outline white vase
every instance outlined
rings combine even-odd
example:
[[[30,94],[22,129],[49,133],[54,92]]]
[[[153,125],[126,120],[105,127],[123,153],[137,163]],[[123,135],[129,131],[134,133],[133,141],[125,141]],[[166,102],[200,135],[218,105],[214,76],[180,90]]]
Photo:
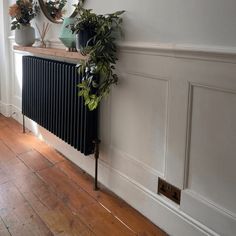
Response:
[[[20,25],[20,28],[15,30],[15,41],[18,45],[23,46],[32,46],[34,44],[35,40],[35,32],[34,28],[29,25]]]

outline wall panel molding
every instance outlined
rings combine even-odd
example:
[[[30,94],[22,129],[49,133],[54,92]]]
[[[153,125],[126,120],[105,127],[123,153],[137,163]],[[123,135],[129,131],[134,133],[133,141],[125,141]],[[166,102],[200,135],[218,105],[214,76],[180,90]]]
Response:
[[[193,102],[193,94],[194,88],[202,88],[210,90],[215,91],[232,94],[236,95],[236,90],[231,89],[227,88],[222,88],[206,84],[204,84],[189,82],[189,88],[188,95],[189,93],[188,100],[188,111],[186,135],[186,144],[185,165],[184,184],[184,189],[188,189],[188,181],[189,169],[190,155],[191,135],[192,116]]]
[[[107,160],[103,160],[101,155],[101,157],[102,161],[111,167],[115,170],[124,174],[130,178],[131,179],[133,179],[153,193],[157,192],[158,177],[160,177],[164,178],[164,174],[149,166],[145,163],[136,159],[136,158],[131,156],[131,155],[120,150],[115,147],[111,146],[110,149],[110,153],[112,157],[112,161],[111,159],[109,163]],[[141,175],[139,174],[142,173]]]
[[[236,47],[222,47],[203,45],[179,44],[167,44],[163,43],[157,44],[138,42],[139,43],[133,42],[123,42],[119,44],[119,46],[122,52],[126,52],[139,54],[152,55],[165,56],[179,58],[193,59],[202,60],[216,61],[230,63],[236,63]]]
[[[166,111],[165,130],[165,148],[164,155],[163,160],[164,158],[164,163],[163,172],[157,171],[156,170],[149,172],[155,174],[160,177],[165,178],[167,165],[167,155],[168,141],[169,125],[169,121],[170,103],[170,78],[166,76],[167,77],[163,77],[151,74],[146,73],[142,73],[133,71],[126,71],[125,75],[136,76],[146,79],[144,78],[147,78],[162,81],[166,82],[167,84],[166,104]],[[148,168],[150,168],[149,165]],[[153,169],[152,167],[151,169]]]
[[[150,55],[165,56],[177,58],[181,58],[201,60],[214,61],[236,64],[236,47],[225,47],[217,46],[201,45],[185,44],[163,43],[153,44],[155,43],[141,42],[119,42],[118,45],[121,52],[139,54]],[[64,48],[62,43],[56,39],[52,39],[47,41],[49,47],[60,48]],[[9,40],[14,42],[14,37],[10,35]]]
[[[233,139],[235,135],[234,131],[230,132],[229,130],[236,130],[233,126],[235,114],[233,108],[235,104],[236,88],[229,88],[199,83],[189,83],[188,118],[186,146],[184,191],[182,192],[181,207],[182,210],[196,219],[206,224],[221,235],[234,236],[236,231],[236,217],[233,197],[235,193],[231,187],[231,182],[234,183],[234,176],[232,170],[228,165],[234,165],[232,160],[234,153],[232,153]],[[213,163],[225,163],[219,167]],[[225,143],[230,144],[225,149]],[[197,91],[195,95],[195,89],[203,89]],[[230,107],[227,109],[225,108],[226,104]],[[190,165],[191,159],[194,164]],[[216,137],[222,135],[222,138]],[[205,100],[201,100],[202,96]],[[224,152],[220,152],[223,148]],[[211,188],[212,184],[215,188]],[[225,128],[220,129],[221,126]],[[203,180],[202,175],[205,177]],[[202,167],[203,171],[200,170]]]
[[[144,117],[142,111],[143,120],[138,119],[139,114],[141,113],[137,112],[137,118],[132,119],[131,123],[136,122],[134,123],[139,131],[147,131],[147,134],[143,133],[140,133],[140,139],[144,141],[140,144],[140,140],[138,143],[141,145],[147,144],[147,146],[150,145],[151,151],[153,148],[156,141],[155,148],[157,145],[159,150],[155,156],[147,150],[147,152],[143,153],[143,158],[140,159],[138,156],[125,150],[121,147],[117,146],[115,143],[111,143],[112,150],[116,152],[113,153],[120,153],[122,157],[130,160],[130,163],[134,163],[137,168],[143,166],[146,171],[150,170],[150,176],[158,176],[165,177],[166,162],[166,158],[169,120],[169,91],[170,83],[169,79],[146,73],[142,73],[131,71],[124,71],[121,76],[121,81],[120,83],[122,87],[122,80],[130,81],[128,86],[131,86],[131,94],[133,94],[130,98],[132,101],[130,106],[133,106],[131,110],[136,108],[138,111],[141,105],[146,106],[146,104],[150,104],[152,108],[144,110],[146,111]],[[141,85],[145,87],[145,89],[149,88],[152,84],[152,89],[145,92],[151,93],[155,99],[150,99],[150,93],[145,96],[142,94],[144,93],[140,88]],[[146,162],[146,159],[150,159],[151,156],[153,156],[153,160],[158,159],[160,160],[157,162],[163,166],[156,166],[153,161],[152,164]],[[119,96],[124,96],[119,94],[118,90],[118,94],[113,92],[111,98],[112,96],[113,104],[117,100]],[[137,100],[140,98],[134,98],[133,92],[138,96],[142,97],[141,102],[137,104]],[[140,83],[136,88],[136,90],[132,92],[132,87],[137,85],[135,84]],[[151,189],[156,193],[157,183],[157,178],[156,181],[156,187]],[[147,130],[139,129],[143,126],[147,126]],[[118,108],[120,107],[120,103],[113,105]],[[152,123],[153,129],[149,127]],[[161,85],[162,90],[158,89]],[[139,145],[134,149],[140,148]],[[152,119],[150,121],[151,115],[153,115]],[[114,137],[115,136],[114,131],[112,131]],[[160,133],[163,134],[160,139]],[[138,137],[133,137],[134,139],[138,139]],[[149,142],[145,141],[150,138]],[[125,109],[129,114],[129,110]],[[153,89],[154,88],[157,88],[157,90]],[[113,114],[113,111],[110,112]],[[132,116],[132,112],[130,115]],[[150,153],[150,157],[148,156]]]

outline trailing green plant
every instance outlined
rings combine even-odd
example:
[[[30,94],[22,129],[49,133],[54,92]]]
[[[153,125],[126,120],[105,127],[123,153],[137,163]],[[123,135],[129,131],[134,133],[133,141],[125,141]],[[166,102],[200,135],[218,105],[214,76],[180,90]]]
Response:
[[[101,15],[93,13],[91,9],[85,9],[80,6],[78,10],[79,14],[79,17],[75,23],[70,26],[73,33],[78,33],[82,31],[89,31],[91,36],[87,42],[86,46],[80,51],[84,55],[88,55],[87,60],[81,60],[78,65],[78,71],[82,78],[82,82],[78,86],[80,89],[79,96],[83,96],[86,105],[88,106],[89,110],[93,110],[97,108],[101,100],[108,95],[113,84],[117,84],[118,78],[117,74],[114,72],[117,59],[117,51],[116,40],[117,32],[121,33],[122,18],[120,16],[126,11],[120,11],[110,14]]]

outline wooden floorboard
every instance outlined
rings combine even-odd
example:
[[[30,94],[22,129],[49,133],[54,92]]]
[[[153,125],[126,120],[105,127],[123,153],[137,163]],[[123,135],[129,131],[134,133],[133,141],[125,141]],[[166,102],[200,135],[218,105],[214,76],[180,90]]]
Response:
[[[54,165],[40,153],[34,150],[32,150],[27,152],[26,152],[19,155],[19,158],[29,167],[36,172],[46,168],[52,167]]]
[[[121,199],[116,196],[108,190],[102,186],[100,186],[100,191],[95,191],[91,188],[91,184],[93,180],[89,175],[85,173],[71,162],[62,162],[55,165],[59,168],[73,181],[78,184],[90,195],[96,199],[99,203],[105,207],[110,210],[113,215],[118,217],[125,224],[132,229],[133,229],[140,234],[147,235],[159,235],[155,233],[157,232],[156,226],[149,221],[146,220],[146,218],[136,211]]]
[[[12,118],[6,118],[0,114],[0,236],[51,236],[49,235],[62,236],[129,236],[135,235],[144,236],[164,236],[166,234],[142,215],[117,196],[101,185],[100,191],[93,191],[93,178],[61,155],[55,150],[42,141],[38,139],[28,131],[25,135],[22,132],[22,126]]]

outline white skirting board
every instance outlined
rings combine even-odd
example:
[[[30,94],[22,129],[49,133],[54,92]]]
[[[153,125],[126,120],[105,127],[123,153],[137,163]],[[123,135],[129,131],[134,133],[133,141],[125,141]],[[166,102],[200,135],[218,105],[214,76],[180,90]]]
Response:
[[[7,117],[10,117],[11,115],[11,105],[5,103],[1,101],[0,102],[0,113]]]
[[[235,222],[236,218],[233,214],[226,211],[226,209],[221,209],[213,203],[208,202],[208,201],[197,194],[189,190],[186,190],[182,191],[182,200],[181,209],[196,219],[200,221],[204,222],[208,225],[211,225],[213,229],[214,229],[222,235],[233,235],[236,231],[236,227]]]

